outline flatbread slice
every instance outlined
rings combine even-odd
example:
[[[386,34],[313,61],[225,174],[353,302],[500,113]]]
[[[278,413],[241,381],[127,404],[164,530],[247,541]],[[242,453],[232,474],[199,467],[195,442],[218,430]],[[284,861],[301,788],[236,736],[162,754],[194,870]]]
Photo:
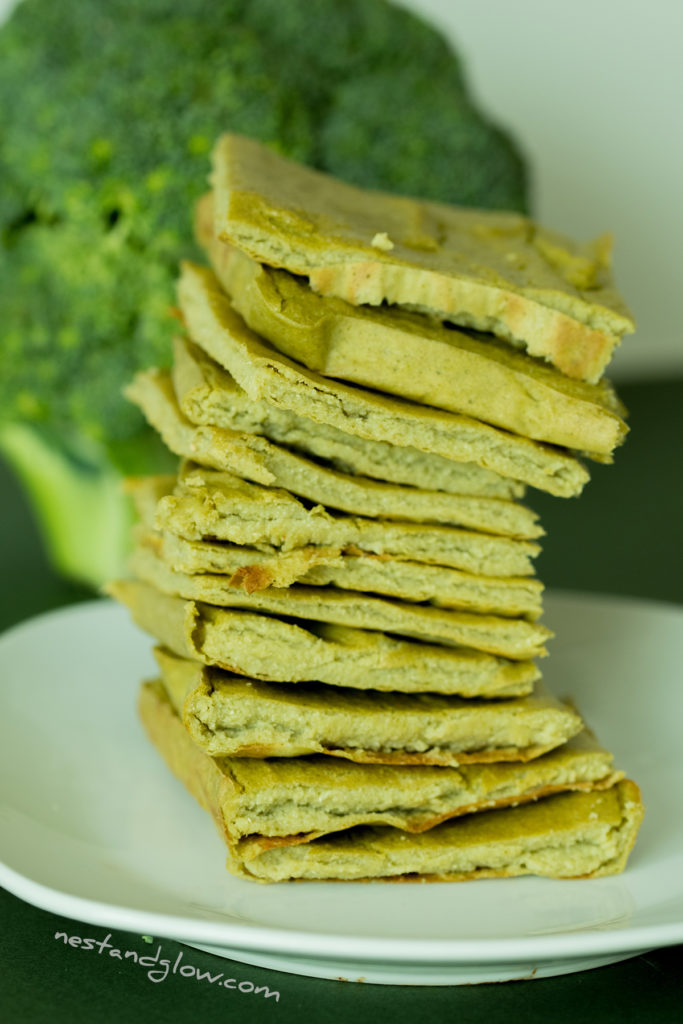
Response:
[[[239,432],[259,434],[278,444],[325,461],[340,471],[390,482],[456,494],[506,498],[524,497],[525,485],[471,463],[462,463],[410,447],[367,438],[309,418],[248,395],[227,372],[196,345],[178,336],[174,341],[173,385],[181,411],[194,425],[222,427]]]
[[[304,499],[343,511],[370,517],[396,518],[424,522],[436,522],[526,539],[541,536],[543,532],[533,511],[515,501],[467,495],[463,496],[386,483],[342,473],[274,443],[264,437],[217,427],[195,426],[183,415],[178,406],[169,372],[153,368],[138,373],[125,391],[127,397],[138,405],[150,424],[158,431],[168,448],[177,455],[192,459],[204,465],[234,473],[253,482],[284,488]]]
[[[250,330],[234,310],[211,270],[184,262],[178,285],[178,297],[182,316],[192,340],[224,367],[251,398],[263,399],[276,406],[367,439],[409,447],[464,463],[471,463],[555,495],[567,497],[579,494],[589,477],[584,465],[567,451],[509,433],[470,418],[419,405],[378,392],[330,380],[284,357]]]
[[[188,574],[170,569],[150,546],[138,545],[131,558],[131,569],[138,578],[167,594],[201,602],[221,608],[236,608],[311,622],[321,622],[356,628],[376,630],[454,647],[466,647],[517,660],[525,660],[546,654],[545,644],[552,636],[552,632],[542,625],[524,619],[478,614],[394,600],[328,586],[323,588],[295,584],[285,589],[270,588],[250,593],[232,585],[227,577],[217,574]]]
[[[305,281],[286,272],[260,264],[241,251],[218,241],[214,235],[210,195],[203,200],[209,208],[204,215],[199,207],[199,235],[214,270],[235,308],[250,328],[274,345],[279,351],[327,377],[337,378],[487,422],[516,434],[588,453],[610,455],[623,440],[627,431],[615,393],[604,380],[597,386],[576,380],[489,336],[464,333],[398,307],[354,306],[334,296],[325,298],[312,291]]]
[[[607,790],[559,794],[514,808],[487,811],[451,820],[415,836],[393,828],[364,826],[302,844],[274,846],[267,850],[255,849],[251,858],[229,847],[227,869],[244,877],[265,882],[293,880],[324,880],[465,881],[486,878],[538,875],[553,878],[596,878],[622,872],[635,842],[644,812],[640,791],[634,782],[625,779]]]
[[[551,363],[568,376],[592,382],[598,381],[621,337],[635,326],[609,275],[610,245],[606,237],[584,247],[543,229],[519,214],[468,209],[360,189],[290,160],[252,139],[228,133],[219,139],[213,152],[213,179],[216,237],[242,250],[257,261],[307,277],[314,291],[355,304],[402,304],[443,320],[489,332]]]
[[[624,779],[607,789],[550,796],[517,807],[483,811],[456,817],[416,834],[391,826],[359,826],[314,839],[305,833],[298,844],[259,836],[240,840],[240,826],[235,824],[234,775],[228,778],[235,759],[216,761],[197,748],[179,724],[170,719],[160,683],[143,685],[139,707],[151,738],[172,770],[204,808],[210,812],[228,845],[228,869],[243,877],[264,881],[281,881],[292,878],[361,880],[378,879],[413,880],[460,880],[534,873],[554,877],[594,877],[623,871],[644,813],[640,793],[636,784]],[[441,778],[476,779],[477,765],[462,769],[438,769]],[[483,770],[488,777],[506,766],[496,765]],[[425,769],[410,767],[408,772],[424,776]],[[159,706],[164,706],[165,722],[156,717]],[[515,763],[510,775],[527,768]],[[229,808],[231,831],[227,826],[225,809]],[[267,771],[277,772],[277,765],[269,764]],[[391,768],[391,776],[406,770]],[[365,774],[369,768],[354,766]],[[398,802],[406,803],[405,791]],[[296,773],[298,759],[291,763]]]
[[[192,777],[201,785],[205,806],[210,808],[227,842],[251,851],[270,848],[274,843],[290,845],[363,824],[387,825],[413,833],[422,832],[450,818],[487,809],[534,800],[563,790],[607,788],[624,776],[613,768],[613,756],[601,747],[587,728],[558,748],[526,763],[471,764],[448,768],[429,766],[390,766],[367,764],[319,755],[274,759],[226,757],[209,758],[193,740],[174,708],[161,681],[143,683],[139,697],[139,711],[147,733],[175,775],[181,779]]]
[[[413,560],[450,566],[481,575],[504,576],[533,575],[533,560],[541,550],[536,543],[446,526],[407,522],[370,519],[331,512],[322,506],[307,507],[287,490],[252,484],[230,474],[187,464],[181,467],[174,494],[161,499],[157,507],[156,525],[191,540],[217,539],[237,544],[279,547],[286,551],[312,544],[348,549],[352,547],[379,555],[388,554]]]
[[[364,763],[446,765],[530,760],[564,743],[584,727],[579,714],[544,691],[540,682],[529,696],[498,701],[467,700],[437,694],[373,693],[331,688],[314,684],[292,687],[251,680],[182,660],[162,650],[156,652],[165,688],[195,743],[212,756],[292,757],[320,753]]]
[[[400,639],[379,632],[311,622],[296,624],[263,614],[227,609],[164,594],[141,581],[128,580],[112,583],[107,591],[129,608],[135,623],[178,656],[251,678],[292,684],[313,681],[330,685],[322,688],[328,695],[334,686],[352,690],[396,691],[409,694],[442,693],[471,697],[507,697],[527,694],[540,673],[534,661],[516,661],[465,648],[461,649]]]
[[[522,616],[533,621],[542,613],[543,584],[535,578],[474,576],[454,569],[369,555],[342,553],[340,549],[309,546],[284,553],[216,542],[188,541],[168,532],[162,533],[141,526],[135,529],[138,543],[154,550],[169,568],[182,573],[217,573],[223,575],[230,586],[239,588],[250,594],[270,588],[286,588],[297,582],[311,586],[332,586],[347,590],[373,593],[408,601],[428,602],[439,607],[507,616]]]

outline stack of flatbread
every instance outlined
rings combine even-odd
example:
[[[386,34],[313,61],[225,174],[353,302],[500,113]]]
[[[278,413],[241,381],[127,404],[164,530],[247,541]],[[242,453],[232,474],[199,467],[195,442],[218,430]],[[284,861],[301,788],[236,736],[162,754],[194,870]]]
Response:
[[[130,481],[139,516],[131,578],[111,586],[141,627],[156,637],[159,679],[143,684],[139,707],[149,735],[177,776],[213,815],[227,843],[229,869],[251,879],[464,879],[532,873],[564,878],[602,875],[623,869],[643,814],[640,796],[571,707],[544,689],[538,664],[551,633],[541,622],[542,587],[533,570],[542,528],[522,499],[528,486],[564,497],[578,495],[588,479],[585,458],[606,462],[627,432],[619,400],[602,374],[617,341],[634,325],[610,281],[608,240],[582,248],[542,230],[523,216],[461,209],[360,190],[287,160],[245,137],[224,136],[215,147],[212,189],[197,210],[197,234],[211,267],[184,264],[178,287],[180,335],[172,370],[141,373],[128,392],[180,462],[177,476]]]

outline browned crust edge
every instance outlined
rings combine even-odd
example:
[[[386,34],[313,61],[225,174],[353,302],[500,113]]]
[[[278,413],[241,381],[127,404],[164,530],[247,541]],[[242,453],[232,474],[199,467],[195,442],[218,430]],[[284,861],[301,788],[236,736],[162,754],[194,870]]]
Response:
[[[578,791],[606,790],[626,777],[623,771],[613,771],[600,780],[538,786],[526,792],[513,796],[470,803],[440,815],[420,818],[403,826],[402,830],[412,834],[424,832],[448,820],[469,814],[532,802],[561,792]],[[267,836],[254,834],[240,839],[237,847],[247,860],[271,849],[286,846],[301,845],[325,835],[331,834],[334,829],[286,836]],[[337,831],[343,831],[345,827],[341,826]]]

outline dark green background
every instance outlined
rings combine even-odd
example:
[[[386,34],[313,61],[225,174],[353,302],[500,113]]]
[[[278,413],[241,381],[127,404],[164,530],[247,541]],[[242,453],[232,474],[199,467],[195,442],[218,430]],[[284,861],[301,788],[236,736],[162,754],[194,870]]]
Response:
[[[622,963],[574,975],[527,982],[447,988],[402,988],[313,980],[232,963],[230,974],[280,992],[280,1002],[218,988],[177,976],[155,985],[141,968],[54,942],[56,930],[103,939],[108,929],[66,921],[0,891],[0,1019],[11,1024],[53,1022],[113,1024],[204,1021],[281,1022],[383,1021],[455,1020],[459,1024],[509,1022],[658,1022],[679,1021],[683,1012],[683,946],[653,952]],[[538,510],[548,534],[537,570],[547,586],[632,595],[683,604],[683,559],[680,552],[683,521],[683,379],[621,386],[620,393],[629,408],[632,433],[612,467],[594,467],[592,480],[581,499],[562,500],[534,494],[531,502]],[[85,591],[70,586],[53,575],[40,549],[30,513],[5,467],[0,464],[0,495],[2,499],[0,629],[40,612],[92,596]],[[203,969],[227,970],[225,961],[163,939],[164,957],[184,949],[189,962]],[[113,931],[113,940],[122,948],[149,952],[139,936]]]

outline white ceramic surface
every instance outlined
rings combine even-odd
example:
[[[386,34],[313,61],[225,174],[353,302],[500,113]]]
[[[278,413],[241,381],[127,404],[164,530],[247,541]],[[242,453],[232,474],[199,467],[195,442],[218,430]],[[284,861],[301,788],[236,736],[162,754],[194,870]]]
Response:
[[[79,921],[184,941],[250,963],[321,977],[345,977],[397,984],[449,984],[557,974],[590,967],[654,947],[683,941],[683,748],[679,739],[683,717],[683,608],[582,595],[548,595],[546,620],[558,633],[544,667],[547,683],[559,695],[572,695],[618,761],[642,787],[647,808],[645,822],[625,874],[613,878],[572,882],[530,878],[427,885],[286,884],[265,886],[232,878],[224,870],[224,847],[209,818],[169,774],[145,738],[136,719],[135,696],[140,679],[154,672],[150,640],[131,625],[126,612],[105,600],[72,607],[26,623],[0,637],[0,883],[26,901]]]

